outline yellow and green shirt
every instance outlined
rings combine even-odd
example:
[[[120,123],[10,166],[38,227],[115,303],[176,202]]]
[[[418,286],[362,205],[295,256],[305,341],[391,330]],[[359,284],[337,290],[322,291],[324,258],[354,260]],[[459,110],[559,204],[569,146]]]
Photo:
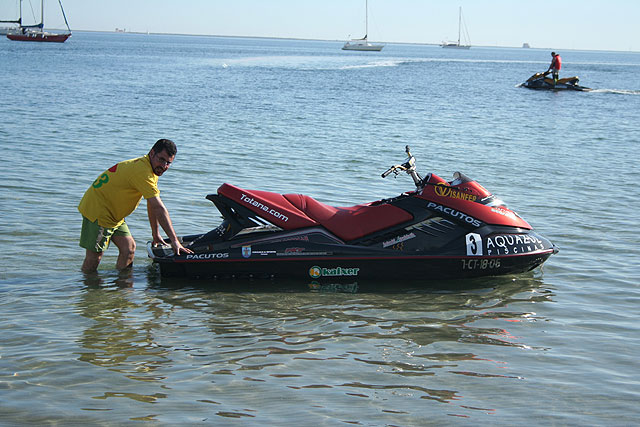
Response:
[[[81,214],[91,221],[97,221],[100,226],[107,228],[113,228],[119,226],[129,214],[135,210],[143,196],[146,199],[157,197],[160,193],[157,186],[158,178],[153,172],[149,157],[146,155],[142,157],[121,162],[108,169],[95,180],[85,193],[78,207]]]

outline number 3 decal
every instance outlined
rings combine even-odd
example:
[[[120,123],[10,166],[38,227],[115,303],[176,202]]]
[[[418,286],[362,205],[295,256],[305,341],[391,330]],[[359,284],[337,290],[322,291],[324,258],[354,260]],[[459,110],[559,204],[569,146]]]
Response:
[[[109,176],[105,173],[103,173],[99,178],[95,180],[93,184],[92,183],[93,188],[99,188],[104,184],[106,184],[109,180]]]
[[[482,256],[483,254],[482,244],[482,240],[480,235],[476,233],[468,233],[466,236],[466,248],[467,256]]]

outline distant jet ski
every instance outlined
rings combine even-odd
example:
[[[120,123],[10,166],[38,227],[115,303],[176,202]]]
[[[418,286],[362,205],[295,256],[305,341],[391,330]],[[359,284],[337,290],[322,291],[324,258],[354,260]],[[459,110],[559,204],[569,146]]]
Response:
[[[555,85],[552,78],[545,77],[550,73],[536,73],[530,77],[527,81],[521,84],[520,86],[532,89],[553,90],[564,90],[587,91],[593,90],[590,88],[578,85],[579,79],[577,76],[559,79]]]

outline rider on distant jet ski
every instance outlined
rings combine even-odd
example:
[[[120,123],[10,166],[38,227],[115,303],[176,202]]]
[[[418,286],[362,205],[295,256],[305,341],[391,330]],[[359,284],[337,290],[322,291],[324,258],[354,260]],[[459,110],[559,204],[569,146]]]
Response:
[[[553,78],[554,82],[554,87],[556,83],[557,84],[561,67],[562,60],[559,54],[552,52],[551,55],[553,59],[549,67],[545,73],[546,74],[548,74],[551,70]]]

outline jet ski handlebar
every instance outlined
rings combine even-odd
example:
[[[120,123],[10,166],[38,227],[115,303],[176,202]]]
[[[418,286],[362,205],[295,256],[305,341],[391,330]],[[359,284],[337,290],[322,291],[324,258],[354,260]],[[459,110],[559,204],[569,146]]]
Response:
[[[404,163],[397,165],[392,166],[381,175],[383,179],[393,172],[396,176],[404,171],[411,176],[416,186],[420,190],[423,186],[423,181],[419,174],[417,173],[416,169],[415,158],[410,152],[410,147],[407,145],[405,148],[408,158]]]

